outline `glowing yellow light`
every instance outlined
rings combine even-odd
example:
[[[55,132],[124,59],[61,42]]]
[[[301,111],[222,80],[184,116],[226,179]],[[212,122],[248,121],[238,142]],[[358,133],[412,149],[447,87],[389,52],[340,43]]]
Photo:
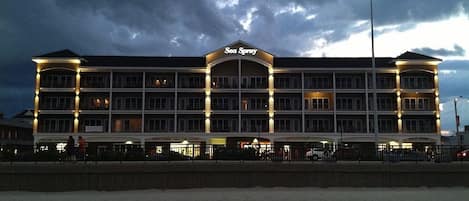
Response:
[[[269,112],[269,118],[273,118],[274,116],[274,112],[270,111]]]
[[[399,111],[397,115],[399,119],[402,117],[402,113],[400,112]]]
[[[210,133],[210,120],[211,119],[207,118],[205,120],[205,131],[206,133]]]
[[[63,59],[65,58],[58,59],[54,58],[52,59],[32,59],[33,62],[34,60],[34,62],[39,64],[46,63],[67,63],[80,64],[80,59]]]
[[[34,118],[33,123],[33,132],[34,134],[37,133],[38,121],[38,119],[36,118]]]
[[[269,133],[274,133],[274,119],[273,118],[269,118]]]

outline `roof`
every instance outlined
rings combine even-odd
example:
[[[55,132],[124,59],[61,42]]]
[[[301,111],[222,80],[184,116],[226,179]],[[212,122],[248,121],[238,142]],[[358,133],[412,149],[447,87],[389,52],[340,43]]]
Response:
[[[84,60],[81,65],[84,66],[101,66],[124,67],[134,66],[143,67],[202,67],[206,65],[205,61],[205,57],[153,57],[131,56],[82,56]]]
[[[305,68],[329,68],[333,67],[338,68],[367,68],[371,67],[371,58],[354,58],[350,57],[348,58],[344,57],[338,58],[331,57],[325,58],[303,57],[274,57],[274,65],[277,67]],[[395,63],[393,61],[394,58],[388,57],[384,58],[380,57],[375,59],[376,63],[376,67],[395,67]]]
[[[421,54],[413,52],[407,51],[406,52],[402,54],[397,57],[396,58],[396,59],[401,60],[433,60],[442,61],[442,59],[437,58]]]
[[[61,50],[44,54],[43,55],[35,56],[36,57],[41,57],[54,58],[58,58],[75,57],[80,57],[79,55],[75,53],[70,50],[66,49],[62,50]]]
[[[23,118],[29,118],[33,119],[34,115],[34,110],[32,109],[26,109],[28,110],[24,110],[19,113],[15,114],[12,118],[14,119]]]
[[[30,123],[14,119],[0,119],[0,126],[16,127],[23,128],[31,128],[32,130],[32,123]]]
[[[85,67],[89,66],[98,67],[170,67],[194,67],[194,68],[206,66],[206,56],[196,57],[165,57],[157,56],[158,57],[147,56],[81,56],[67,49],[41,55],[36,57],[62,58],[71,57],[80,58],[82,61],[81,65]],[[371,68],[371,57],[274,57],[274,66],[286,68]],[[417,53],[407,51],[397,57],[376,57],[376,67],[380,68],[391,67],[395,67],[395,60],[431,60],[442,61],[440,59]],[[248,44],[243,41],[237,41],[233,44]]]

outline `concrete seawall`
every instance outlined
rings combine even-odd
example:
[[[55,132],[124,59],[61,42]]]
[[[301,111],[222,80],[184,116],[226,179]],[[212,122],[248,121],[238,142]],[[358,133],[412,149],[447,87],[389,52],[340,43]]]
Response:
[[[117,162],[85,163],[30,163],[0,164],[0,191],[24,190],[29,191],[64,191],[87,190],[117,190],[150,189],[208,188],[227,187],[418,187],[422,186],[437,187],[469,186],[469,163],[451,163],[445,164],[423,163],[409,163],[387,164],[376,162],[348,163],[304,163],[243,162],[225,162],[216,163],[212,161],[205,162],[199,161],[193,163],[189,162],[131,162],[121,163]]]

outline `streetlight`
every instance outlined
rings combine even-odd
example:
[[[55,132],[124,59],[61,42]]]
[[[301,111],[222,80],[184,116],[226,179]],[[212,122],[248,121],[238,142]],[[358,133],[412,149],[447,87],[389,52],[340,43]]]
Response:
[[[457,104],[458,98],[457,96],[454,100],[455,115],[456,131],[456,135],[458,138],[458,144],[461,148],[462,150],[462,147],[463,135],[459,133],[460,119],[460,118],[457,111]],[[461,96],[459,96],[460,99],[464,98]]]

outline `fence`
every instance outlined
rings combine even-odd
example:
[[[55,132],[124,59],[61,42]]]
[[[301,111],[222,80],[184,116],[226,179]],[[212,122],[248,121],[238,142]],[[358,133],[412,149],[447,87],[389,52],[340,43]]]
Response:
[[[388,147],[360,147],[338,146],[317,147],[307,146],[275,146],[272,144],[264,144],[245,148],[232,148],[216,145],[187,145],[157,149],[143,149],[134,145],[128,149],[110,150],[111,149],[101,150],[87,149],[84,154],[77,151],[66,152],[54,151],[28,151],[22,152],[6,150],[0,151],[0,161],[73,161],[77,160],[92,161],[173,161],[196,160],[243,160],[284,161],[372,161],[395,162],[405,161],[426,162],[445,162],[469,160],[469,152],[465,156],[457,157],[458,153],[464,150],[469,149],[469,145],[461,146],[433,146],[420,149],[412,148]]]

